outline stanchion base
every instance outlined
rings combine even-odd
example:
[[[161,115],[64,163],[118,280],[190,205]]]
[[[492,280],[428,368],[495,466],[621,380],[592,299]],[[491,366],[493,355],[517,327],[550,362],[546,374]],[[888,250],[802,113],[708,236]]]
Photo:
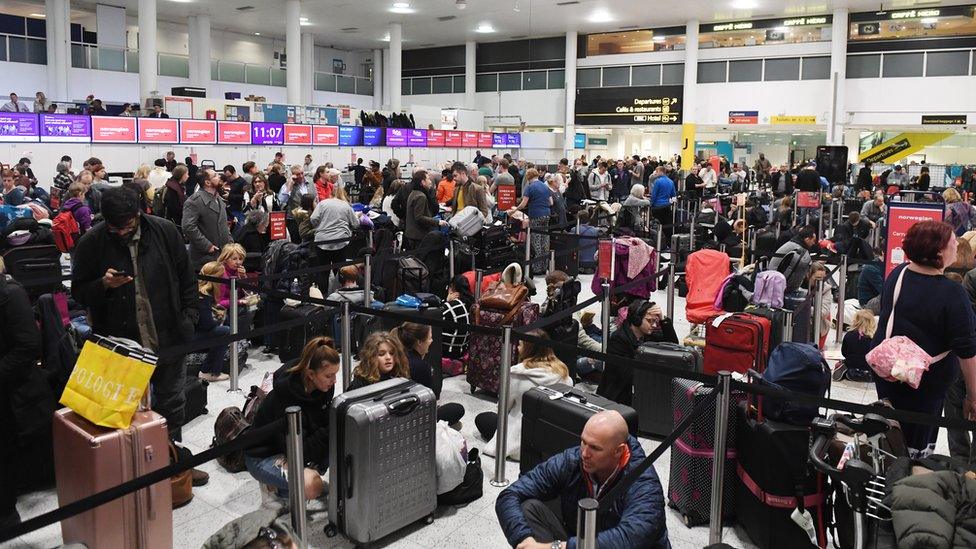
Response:
[[[510,483],[506,480],[500,481],[502,482],[497,482],[494,480],[490,480],[489,483],[491,486],[500,488],[508,486]]]
[[[238,388],[236,389],[230,388],[225,391],[228,393],[239,393],[243,394],[243,393],[242,389]]]

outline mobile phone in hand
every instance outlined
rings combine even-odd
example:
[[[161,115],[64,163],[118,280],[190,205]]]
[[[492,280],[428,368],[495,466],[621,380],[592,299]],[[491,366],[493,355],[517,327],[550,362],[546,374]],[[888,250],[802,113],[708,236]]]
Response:
[[[113,275],[113,277],[130,277],[134,278],[135,274],[124,271],[116,271]]]

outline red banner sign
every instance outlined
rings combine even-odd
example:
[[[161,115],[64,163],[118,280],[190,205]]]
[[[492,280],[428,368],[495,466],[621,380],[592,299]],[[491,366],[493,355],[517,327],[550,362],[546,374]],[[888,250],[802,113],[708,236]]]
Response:
[[[312,127],[309,125],[285,124],[284,127],[284,145],[312,145]]]
[[[613,258],[613,244],[612,240],[599,241],[598,256],[598,271],[597,275],[600,279],[611,280],[611,273]]]
[[[516,205],[516,189],[514,185],[499,185],[496,190],[497,196],[497,206],[500,211],[506,211],[512,208]]]
[[[483,148],[489,149],[493,147],[493,134],[490,132],[478,132],[478,147]]]
[[[439,130],[428,130],[428,134],[427,147],[445,147],[445,131]]]
[[[457,148],[462,147],[463,140],[462,136],[462,132],[458,131],[447,131],[445,137],[445,147],[453,147]]]
[[[217,141],[217,123],[213,120],[198,120],[180,119],[180,142],[186,144],[215,144]]]
[[[339,130],[338,126],[317,126],[312,127],[313,132],[312,136],[314,145],[337,146],[339,142]]]
[[[820,208],[822,195],[818,192],[797,192],[797,208]]]
[[[249,145],[251,138],[251,127],[250,122],[224,121],[218,121],[218,142],[221,144],[238,144]]]
[[[462,142],[461,146],[464,148],[475,148],[479,147],[480,139],[480,132],[462,132]]]
[[[281,211],[270,212],[270,222],[269,226],[270,238],[273,240],[281,240],[287,238],[286,213]]]
[[[92,128],[92,141],[103,143],[136,143],[136,118],[118,117],[106,117],[94,116],[91,118]]]
[[[910,228],[918,222],[931,220],[942,221],[944,216],[943,206],[939,204],[913,203],[904,203],[893,201],[888,204],[887,221],[887,242],[885,258],[885,278],[889,275],[894,268],[907,261],[902,246],[904,238]]]
[[[179,135],[178,120],[173,119],[139,118],[139,142],[167,143],[175,143],[179,142]]]

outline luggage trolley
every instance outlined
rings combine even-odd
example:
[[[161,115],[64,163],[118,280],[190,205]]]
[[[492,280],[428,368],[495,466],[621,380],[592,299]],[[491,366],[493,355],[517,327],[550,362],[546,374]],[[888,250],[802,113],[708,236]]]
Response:
[[[881,440],[891,426],[884,417],[874,414],[865,414],[860,420],[846,414],[832,414],[826,418],[816,418],[811,425],[813,438],[808,458],[816,470],[825,474],[834,482],[842,483],[844,495],[853,513],[853,549],[867,549],[873,540],[875,547],[881,546],[879,523],[891,521],[890,508],[884,504],[886,459],[896,459],[894,455],[881,448]],[[830,443],[838,432],[838,426],[846,427],[853,432],[854,455],[834,466],[824,461]],[[862,452],[859,448],[866,448],[867,455]],[[870,535],[873,525],[874,535]]]

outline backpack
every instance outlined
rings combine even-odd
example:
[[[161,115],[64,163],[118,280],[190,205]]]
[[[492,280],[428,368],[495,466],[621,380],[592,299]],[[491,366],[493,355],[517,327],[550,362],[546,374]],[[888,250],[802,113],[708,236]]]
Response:
[[[215,434],[212,440],[211,447],[222,445],[235,439],[250,427],[250,423],[245,418],[240,408],[234,406],[223,409],[218,415],[214,425]],[[218,463],[231,473],[241,472],[245,470],[244,450],[242,449],[224,455],[217,458]]]
[[[766,368],[762,375],[763,383],[779,388],[823,398],[829,392],[831,380],[831,371],[816,345],[806,343],[784,342],[773,349],[770,354]],[[819,406],[777,399],[764,398],[762,402],[764,416],[773,420],[800,426],[808,426],[819,413]]]
[[[393,296],[395,297],[404,294],[430,293],[430,275],[427,267],[421,260],[413,256],[406,256],[398,260],[396,268],[396,273]]]
[[[266,372],[259,387],[252,385],[249,393],[245,400],[243,411],[243,418],[248,424],[252,423],[259,407],[264,400],[271,391],[273,387],[273,372]]]
[[[755,286],[753,281],[747,274],[733,274],[724,287],[720,295],[721,303],[721,307],[715,307],[728,312],[743,312],[749,304]]]
[[[437,501],[438,505],[446,506],[453,505],[462,505],[480,499],[483,495],[483,487],[484,475],[478,449],[473,448],[468,450],[467,455],[467,463],[463,479],[461,483],[450,491],[437,495]]]
[[[63,253],[71,252],[74,248],[76,239],[80,236],[81,230],[72,210],[63,210],[53,219],[52,228],[52,232],[57,249]]]
[[[766,305],[773,308],[782,308],[784,304],[784,297],[786,286],[786,276],[780,271],[767,270],[757,274],[755,284],[755,289],[750,302],[757,305]]]
[[[163,186],[155,191],[153,197],[151,206],[153,214],[159,217],[164,217],[165,204],[164,201],[165,195],[168,188],[167,186]]]
[[[403,223],[405,223],[407,215],[406,213],[407,201],[412,190],[411,185],[408,183],[401,187],[391,202],[391,208],[395,216]]]

